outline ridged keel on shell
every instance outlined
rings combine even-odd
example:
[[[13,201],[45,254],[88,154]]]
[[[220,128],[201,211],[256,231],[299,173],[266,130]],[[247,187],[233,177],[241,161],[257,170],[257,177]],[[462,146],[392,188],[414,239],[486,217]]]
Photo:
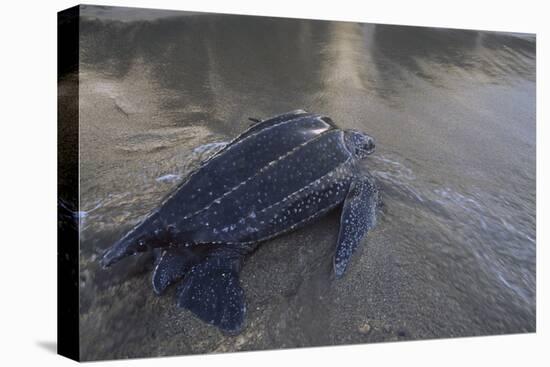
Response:
[[[294,148],[269,162],[224,195],[208,204],[203,210],[188,219],[178,227],[182,230],[182,235],[196,243],[222,243],[233,244],[260,241],[307,223],[309,219],[315,219],[317,214],[342,202],[346,195],[348,187],[354,175],[350,153],[345,148],[342,130],[331,130]]]
[[[276,119],[262,128],[253,133],[249,133],[239,138],[209,160],[183,182],[177,191],[164,202],[165,209],[177,212],[180,219],[201,209],[256,173],[258,169],[275,160],[284,152],[289,151],[331,129],[331,125],[323,120],[321,116],[315,115],[298,115],[291,119],[280,121]],[[180,205],[185,201],[186,205]]]

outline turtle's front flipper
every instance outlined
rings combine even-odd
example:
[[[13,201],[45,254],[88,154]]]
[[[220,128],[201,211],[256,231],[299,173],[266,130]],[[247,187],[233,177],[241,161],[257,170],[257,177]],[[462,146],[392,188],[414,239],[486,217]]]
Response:
[[[153,289],[157,295],[161,295],[169,285],[182,278],[189,270],[192,266],[200,262],[205,257],[203,253],[198,251],[200,249],[192,248],[178,247],[158,250],[160,253],[156,260],[152,278]]]
[[[178,306],[183,307],[189,310],[202,320],[215,326],[231,334],[239,332],[243,325],[245,316],[245,306],[244,293],[239,284],[238,274],[241,268],[242,256],[224,251],[216,251],[211,253],[201,262],[193,267],[185,276],[178,293]]]
[[[340,227],[337,247],[334,259],[334,270],[337,277],[341,277],[344,273],[351,257],[355,249],[365,234],[375,226],[376,222],[376,211],[379,199],[379,193],[373,178],[369,176],[362,176],[357,178],[352,183],[343,205],[340,223]]]

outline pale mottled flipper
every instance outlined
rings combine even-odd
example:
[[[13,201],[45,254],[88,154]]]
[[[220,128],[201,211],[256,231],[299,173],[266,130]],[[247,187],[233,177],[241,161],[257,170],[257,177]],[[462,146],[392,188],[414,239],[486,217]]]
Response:
[[[162,249],[156,260],[154,271],[153,270],[152,283],[154,292],[158,295],[162,294],[169,285],[182,278],[191,267],[201,261],[205,257],[198,253],[194,252],[190,249],[186,248],[170,248],[166,249]]]
[[[238,275],[241,265],[241,257],[225,253],[215,253],[210,255],[200,263],[194,266],[186,275],[178,292],[178,306],[183,307],[189,310],[202,320],[215,326],[228,333],[238,333],[243,327],[246,309],[243,290],[240,286]]]
[[[340,228],[337,247],[334,259],[334,270],[337,277],[341,277],[344,273],[355,249],[365,234],[376,225],[376,211],[379,200],[379,193],[373,178],[369,176],[360,176],[351,185],[343,205],[340,224]]]

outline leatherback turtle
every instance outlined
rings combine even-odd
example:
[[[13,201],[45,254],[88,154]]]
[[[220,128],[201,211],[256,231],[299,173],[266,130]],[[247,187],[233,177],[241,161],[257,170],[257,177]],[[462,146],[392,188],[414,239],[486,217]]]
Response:
[[[245,256],[253,251],[261,242],[308,224],[338,206],[342,206],[338,241],[334,257],[334,271],[337,277],[342,276],[356,247],[363,237],[375,224],[379,193],[375,182],[368,172],[359,169],[358,162],[374,151],[374,139],[368,135],[354,130],[342,130],[328,117],[297,110],[263,120],[250,119],[256,122],[221,150],[203,162],[170,194],[162,201],[161,205],[105,252],[101,259],[102,267],[107,267],[130,255],[149,250],[157,252],[152,280],[154,292],[161,294],[172,282],[181,281],[177,294],[177,305],[190,310],[201,319],[229,333],[238,333],[243,325],[246,310],[243,291],[239,284],[239,273]]]

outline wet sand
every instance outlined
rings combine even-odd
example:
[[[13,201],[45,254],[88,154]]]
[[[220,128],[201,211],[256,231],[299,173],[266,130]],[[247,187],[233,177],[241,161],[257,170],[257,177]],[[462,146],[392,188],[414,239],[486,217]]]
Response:
[[[144,16],[143,10],[118,9],[114,15],[105,9],[83,7],[81,29],[80,80],[81,191],[80,316],[81,356],[86,360],[220,352],[530,332],[535,330],[535,37],[530,35],[301,20],[197,14]],[[328,114],[342,127],[366,131],[377,139],[377,152],[365,162],[380,184],[384,203],[378,225],[363,242],[343,279],[335,280],[330,270],[338,229],[338,210],[305,228],[265,243],[246,262],[240,278],[247,297],[247,324],[241,335],[229,337],[175,306],[175,288],[158,298],[150,285],[151,255],[130,258],[108,270],[99,269],[97,256],[152,209],[199,162],[248,126],[247,117],[263,118],[297,108]]]

